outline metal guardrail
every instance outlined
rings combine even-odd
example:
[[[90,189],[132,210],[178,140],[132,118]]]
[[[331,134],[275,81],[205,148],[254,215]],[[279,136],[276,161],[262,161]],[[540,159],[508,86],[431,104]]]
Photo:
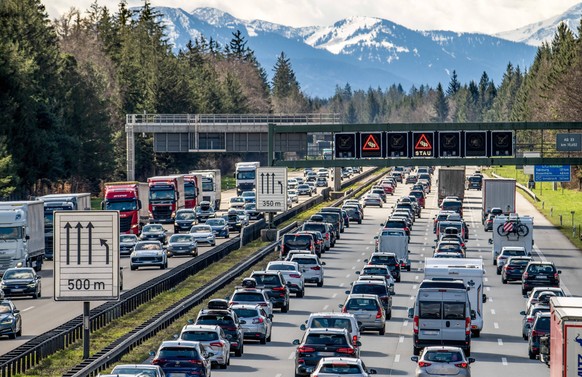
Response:
[[[245,124],[265,125],[270,123],[275,124],[287,125],[304,124],[336,124],[340,122],[340,115],[335,113],[309,113],[305,114],[126,114],[126,125],[149,124]]]

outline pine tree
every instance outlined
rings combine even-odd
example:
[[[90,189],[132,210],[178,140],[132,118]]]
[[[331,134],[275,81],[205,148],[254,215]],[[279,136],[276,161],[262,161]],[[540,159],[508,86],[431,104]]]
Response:
[[[273,102],[276,112],[286,113],[303,112],[307,109],[307,101],[301,92],[299,83],[291,66],[290,60],[283,51],[278,58],[273,70],[275,71],[272,82]]]
[[[453,96],[458,93],[461,87],[461,85],[458,79],[456,71],[454,69],[446,92],[446,95],[450,97]]]
[[[434,101],[434,110],[436,114],[432,121],[441,123],[446,121],[448,116],[449,109],[441,83],[439,82],[436,89],[436,97]]]

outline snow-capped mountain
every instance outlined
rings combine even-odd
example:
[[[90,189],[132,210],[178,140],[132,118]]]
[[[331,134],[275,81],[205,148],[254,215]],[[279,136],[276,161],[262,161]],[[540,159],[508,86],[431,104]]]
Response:
[[[544,42],[551,42],[556,32],[557,28],[560,23],[565,23],[576,35],[582,14],[582,3],[579,3],[559,15],[534,23],[525,26],[517,29],[496,34],[497,37],[534,46],[540,46]]]
[[[308,95],[326,97],[333,95],[336,86],[344,87],[347,82],[353,89],[386,88],[393,84],[401,84],[405,88],[415,85],[429,84],[434,87],[439,82],[446,85],[450,79],[450,75],[455,69],[461,82],[478,81],[484,71],[498,84],[509,62],[515,66],[526,67],[530,65],[536,52],[536,47],[483,34],[412,30],[385,19],[370,17],[354,17],[341,20],[329,26],[295,28],[258,20],[249,21],[238,19],[227,13],[213,8],[198,8],[190,12],[176,8],[156,7],[157,11],[162,15],[169,41],[173,44],[176,51],[183,48],[187,42],[203,35],[207,39],[212,39],[223,45],[228,44],[236,30],[240,30],[263,67],[270,74],[278,56],[283,51],[289,58],[302,88]]]

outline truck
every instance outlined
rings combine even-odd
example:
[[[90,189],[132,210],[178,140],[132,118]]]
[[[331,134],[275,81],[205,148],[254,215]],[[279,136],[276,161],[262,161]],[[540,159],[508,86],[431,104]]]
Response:
[[[176,211],[185,207],[184,179],[184,175],[171,175],[167,176],[157,176],[148,178],[147,180],[149,187],[149,208],[150,222],[165,223],[173,223],[175,217]]]
[[[125,234],[132,234],[139,235],[143,226],[149,222],[149,183],[133,181],[121,181],[119,182],[108,182],[104,184],[104,191],[103,200],[101,204],[101,209],[106,210],[114,210],[119,211],[120,223],[120,233]]]
[[[377,238],[377,250],[381,252],[388,252],[395,253],[400,265],[400,269],[410,271],[411,269],[411,263],[409,257],[409,252],[408,247],[409,237],[403,229],[397,228],[383,228],[375,238]]]
[[[465,167],[456,167],[454,168],[440,168],[438,171],[438,203],[439,207],[443,199],[448,196],[453,196],[458,197],[461,201],[464,199],[465,183]]]
[[[54,211],[79,210],[91,210],[91,193],[72,193],[70,194],[51,194],[42,196],[38,198],[44,202],[44,224],[45,246],[45,259],[49,260],[53,260],[53,229]]]
[[[260,167],[260,162],[240,162],[235,164],[235,168],[236,190],[239,197],[243,191],[251,191],[255,189],[255,185],[256,173],[258,167]]]
[[[483,328],[484,320],[483,321],[484,314],[483,303],[486,302],[486,297],[483,284],[485,272],[482,259],[456,258],[425,258],[424,275],[424,280],[435,280],[440,279],[461,280],[466,284],[471,308],[471,332],[473,337],[479,337]]]
[[[188,174],[194,174],[200,176],[200,198],[199,202],[206,201],[210,202],[213,206],[213,210],[217,211],[220,209],[221,199],[221,173],[220,169],[212,169],[210,170],[200,170],[192,171]]]
[[[550,377],[561,377],[580,376],[582,373],[582,297],[550,297],[550,324],[549,355]],[[541,338],[540,356],[543,358],[544,354],[543,350],[544,346],[543,338]]]
[[[325,160],[329,160],[333,159],[333,149],[331,148],[326,148],[322,150],[323,159]]]
[[[482,193],[482,224],[484,224],[485,220],[492,208],[500,208],[506,216],[507,215],[515,212],[516,188],[516,179],[511,179],[488,178],[483,180]]]
[[[0,202],[0,240],[0,274],[3,274],[8,268],[17,267],[32,267],[39,272],[42,268],[45,252],[44,219],[44,203],[40,200],[34,200],[32,201],[16,201]]]
[[[184,176],[184,198],[185,208],[190,209],[194,209],[198,205],[199,201],[199,197],[201,182],[201,175],[197,174],[188,174]]]
[[[509,216],[503,215],[496,216],[493,221],[492,236],[488,243],[492,245],[492,251],[493,265],[497,265],[497,257],[504,246],[524,247],[528,256],[532,255],[534,240],[534,222],[532,216],[520,216],[517,214],[510,214]]]

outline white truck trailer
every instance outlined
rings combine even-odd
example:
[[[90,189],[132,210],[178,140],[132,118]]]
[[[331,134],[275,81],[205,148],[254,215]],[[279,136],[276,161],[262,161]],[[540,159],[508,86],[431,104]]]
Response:
[[[502,212],[506,215],[511,213],[515,213],[516,209],[515,201],[516,199],[516,179],[483,179],[482,196],[482,225],[492,208],[501,208]]]
[[[377,250],[381,252],[388,252],[395,253],[398,261],[399,261],[401,270],[411,271],[411,264],[409,256],[408,244],[408,237],[403,229],[393,228],[383,228],[376,238],[378,242]]]
[[[582,297],[552,297],[550,300],[550,358],[549,362],[550,368],[550,377],[569,377],[580,376],[582,373]]]
[[[473,337],[479,337],[483,328],[484,318],[483,302],[486,302],[486,296],[484,290],[483,280],[485,272],[482,259],[448,258],[425,258],[424,275],[425,280],[445,279],[458,280],[462,280],[467,287],[469,299],[471,307],[471,330]]]
[[[0,242],[0,274],[2,274],[9,268],[23,266],[33,267],[37,271],[41,271],[45,252],[44,217],[44,206],[43,201],[39,200],[34,201],[20,201],[0,202],[0,239],[4,242]]]
[[[210,202],[216,212],[220,209],[221,197],[221,173],[220,169],[212,169],[210,170],[201,170],[191,171],[190,174],[196,174],[200,175],[201,179],[201,188],[200,193],[202,199],[198,201],[206,201]]]

